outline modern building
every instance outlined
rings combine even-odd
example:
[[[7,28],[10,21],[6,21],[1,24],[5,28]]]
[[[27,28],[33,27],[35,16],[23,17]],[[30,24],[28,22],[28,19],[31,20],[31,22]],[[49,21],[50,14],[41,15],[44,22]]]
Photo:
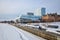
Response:
[[[36,22],[40,22],[41,17],[40,16],[36,16],[32,14],[34,13],[27,13],[27,15],[23,15],[20,17],[20,21],[23,22],[30,22],[28,23]]]
[[[34,11],[35,15],[41,16],[41,8],[38,8]]]
[[[44,16],[46,13],[46,8],[41,8],[41,16]]]

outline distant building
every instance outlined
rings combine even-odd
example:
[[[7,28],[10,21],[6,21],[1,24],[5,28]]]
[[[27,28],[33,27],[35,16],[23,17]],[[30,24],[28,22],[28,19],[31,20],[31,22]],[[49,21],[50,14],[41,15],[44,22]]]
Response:
[[[46,8],[41,8],[41,16],[44,16],[46,13]]]
[[[22,22],[26,22],[30,23],[35,22],[40,22],[41,17],[40,16],[36,16],[32,14],[34,13],[29,14],[31,13],[27,13],[27,15],[22,15],[20,18],[21,23]]]
[[[42,21],[49,22],[53,22],[60,21],[60,15],[59,15],[56,13],[52,13],[45,15],[42,17]]]
[[[34,15],[34,13],[30,12],[28,12],[27,15]]]
[[[35,15],[41,16],[41,8],[38,8],[34,11]]]

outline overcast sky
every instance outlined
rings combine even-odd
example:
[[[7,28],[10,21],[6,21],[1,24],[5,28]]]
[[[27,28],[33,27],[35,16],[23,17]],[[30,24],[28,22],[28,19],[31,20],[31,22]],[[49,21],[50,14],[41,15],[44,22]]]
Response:
[[[53,12],[58,12],[59,15],[60,11],[60,0],[0,0],[0,19],[4,19],[15,18],[20,15],[22,14],[26,14],[28,12],[35,12],[36,10],[41,8],[44,7],[46,8],[46,12],[48,13]],[[37,14],[36,12],[35,14]]]

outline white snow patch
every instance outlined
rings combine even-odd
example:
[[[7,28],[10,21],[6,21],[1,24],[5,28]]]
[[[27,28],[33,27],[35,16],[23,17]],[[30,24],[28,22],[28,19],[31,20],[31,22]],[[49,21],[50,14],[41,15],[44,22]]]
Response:
[[[34,35],[25,31],[20,29],[8,24],[1,24],[0,22],[0,40],[46,40],[42,38]]]

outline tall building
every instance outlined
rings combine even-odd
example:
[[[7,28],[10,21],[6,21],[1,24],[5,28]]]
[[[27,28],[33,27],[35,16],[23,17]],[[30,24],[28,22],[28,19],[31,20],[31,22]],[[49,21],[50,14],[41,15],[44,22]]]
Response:
[[[41,8],[41,16],[44,16],[46,13],[46,8]]]
[[[34,11],[35,15],[40,16],[41,16],[41,8],[38,8]]]

